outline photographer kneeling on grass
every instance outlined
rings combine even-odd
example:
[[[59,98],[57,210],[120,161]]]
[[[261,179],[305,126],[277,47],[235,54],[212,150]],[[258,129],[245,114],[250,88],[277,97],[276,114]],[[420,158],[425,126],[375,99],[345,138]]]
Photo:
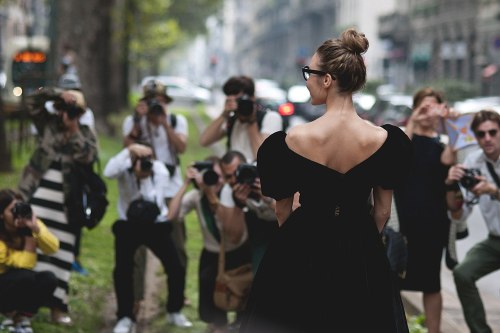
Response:
[[[245,157],[241,152],[232,150],[228,152],[221,158],[220,165],[224,178],[231,190],[226,201],[230,207],[238,207],[244,211],[245,215],[245,221],[247,226],[252,255],[252,265],[255,274],[269,242],[279,227],[275,212],[275,201],[271,198],[263,196],[260,187],[260,179],[255,165],[245,163]]]
[[[114,280],[115,289],[118,306],[117,313],[118,321],[114,329],[113,333],[127,333],[133,331],[135,324],[135,316],[133,312],[134,299],[133,273],[135,252],[139,246],[145,245],[159,258],[167,275],[168,297],[166,306],[167,310],[167,321],[179,327],[188,327],[193,326],[181,312],[184,302],[185,277],[186,271],[181,263],[170,235],[172,228],[171,223],[167,218],[168,209],[165,203],[165,191],[168,185],[169,177],[168,171],[164,164],[159,161],[153,159],[151,148],[138,144],[132,144],[108,161],[104,171],[106,177],[118,179],[119,193],[118,209],[119,219],[113,226],[113,232],[115,236],[115,257]]]
[[[473,204],[479,204],[479,208],[488,228],[489,234],[487,239],[477,244],[469,250],[464,259],[453,271],[457,291],[468,327],[474,333],[492,333],[491,329],[487,323],[483,304],[475,282],[482,277],[500,268],[500,157],[500,115],[494,111],[483,110],[475,114],[470,128],[474,133],[480,148],[467,156],[463,164],[458,164],[450,168],[446,182],[448,187],[447,200],[453,223],[464,220],[472,213]],[[465,191],[465,196],[461,195],[459,183]]]
[[[44,271],[36,272],[32,270],[37,261],[37,247],[45,254],[55,253],[59,248],[59,241],[33,213],[29,204],[22,202],[20,195],[9,189],[1,189],[0,194],[0,312],[7,317],[0,325],[0,330],[4,329],[9,332],[24,333],[32,332],[29,318],[37,312],[39,307],[46,304],[52,296],[57,284],[56,276],[51,271]]]
[[[187,169],[184,184],[169,205],[169,220],[181,219],[192,210],[196,211],[203,237],[203,249],[201,253],[198,276],[199,276],[199,302],[198,307],[200,319],[209,324],[210,332],[217,333],[226,332],[227,318],[227,312],[216,307],[213,297],[218,269],[218,262],[220,249],[221,233],[225,234],[225,249],[226,269],[232,269],[251,261],[250,250],[247,244],[247,233],[243,213],[239,208],[228,207],[228,203],[223,200],[220,195],[224,183],[218,157],[210,157],[201,162],[196,162]],[[194,184],[195,188],[186,192],[190,184]]]

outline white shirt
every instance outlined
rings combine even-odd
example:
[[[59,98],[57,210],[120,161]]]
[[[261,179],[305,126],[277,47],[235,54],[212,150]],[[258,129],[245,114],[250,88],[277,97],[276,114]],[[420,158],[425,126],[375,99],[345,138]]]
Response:
[[[479,197],[479,207],[490,234],[500,237],[500,200],[492,199],[490,195],[484,194]],[[496,184],[487,167],[486,162],[487,161],[491,162],[497,174],[500,176],[500,158],[496,162],[487,159],[481,148],[467,155],[463,163],[466,168],[475,168],[480,169],[481,173],[487,180],[489,182],[496,185]],[[460,221],[464,220],[469,216],[472,211],[473,206],[470,206],[464,203],[463,206],[463,213]],[[468,192],[466,194],[462,187],[465,201],[471,200],[474,196],[472,193]]]
[[[172,198],[178,191],[182,185],[182,176],[180,167],[176,160],[176,156],[170,148],[167,134],[165,128],[162,126],[156,127],[147,123],[145,116],[141,118],[141,123],[140,123],[142,135],[141,140],[151,144],[155,153],[156,159],[166,164],[177,165],[175,173],[171,177],[169,186],[166,193],[166,198]],[[176,125],[173,132],[187,136],[188,136],[188,125],[187,120],[184,115],[176,114]],[[133,116],[129,115],[124,120],[122,127],[123,136],[127,136],[132,130],[134,125]],[[167,120],[170,124],[170,116],[168,116]]]
[[[169,174],[164,164],[158,161],[153,161],[153,176],[145,178],[140,180],[140,186],[138,188],[137,179],[133,171],[131,171],[132,163],[129,150],[126,148],[117,155],[111,158],[104,168],[103,175],[109,178],[116,178],[118,181],[119,194],[118,207],[119,218],[126,221],[126,213],[129,205],[132,201],[141,197],[146,200],[155,202],[160,210],[160,214],[155,222],[167,222],[167,217],[168,209],[164,200],[166,191],[169,183]]]
[[[256,158],[254,155],[248,133],[248,127],[251,124],[240,122],[237,118],[231,131],[230,149],[240,151],[246,158],[249,163],[254,161]],[[270,135],[278,131],[282,130],[282,118],[277,112],[273,111],[266,111],[266,115],[265,113],[260,130],[260,133]]]
[[[208,251],[217,253],[220,252],[220,244],[209,230],[203,212],[201,202],[201,191],[194,189],[185,194],[182,200],[179,216],[180,220],[182,218],[192,210],[195,209],[201,229],[204,242],[204,248]],[[226,251],[231,251],[239,247],[247,240],[248,236],[246,229],[239,243],[235,244],[226,239],[225,246]],[[214,216],[217,227],[220,233],[222,228],[222,222],[220,221]]]

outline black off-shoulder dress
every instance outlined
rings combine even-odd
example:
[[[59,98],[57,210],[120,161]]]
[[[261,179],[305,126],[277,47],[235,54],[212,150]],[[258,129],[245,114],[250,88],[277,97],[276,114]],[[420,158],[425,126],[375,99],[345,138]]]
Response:
[[[395,286],[379,233],[369,211],[368,201],[372,188],[380,186],[386,189],[394,189],[403,181],[407,174],[412,154],[411,141],[398,127],[384,124],[384,129],[388,132],[387,139],[375,153],[345,173],[341,173],[306,158],[292,151],[285,142],[286,133],[278,132],[268,137],[258,151],[258,166],[263,193],[278,200],[292,196],[296,192],[300,192],[301,207],[294,211],[282,226],[269,246],[256,275],[240,332],[250,333],[315,332],[375,332],[379,333],[408,332],[404,312],[398,290]]]

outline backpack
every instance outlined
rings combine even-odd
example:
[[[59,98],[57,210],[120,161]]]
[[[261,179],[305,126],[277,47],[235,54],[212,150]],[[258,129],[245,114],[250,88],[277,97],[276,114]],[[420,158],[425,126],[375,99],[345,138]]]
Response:
[[[92,164],[84,165],[76,163],[72,169],[72,179],[70,195],[68,207],[68,215],[70,223],[76,226],[91,229],[95,228],[100,222],[104,216],[109,203],[107,199],[107,189],[106,185],[102,179],[93,169]]]
[[[237,118],[236,114],[233,114],[227,121],[226,129],[227,135],[227,150],[230,150],[231,140],[232,131]],[[262,128],[262,123],[267,111],[261,107],[259,106],[256,112],[256,119],[259,130]]]

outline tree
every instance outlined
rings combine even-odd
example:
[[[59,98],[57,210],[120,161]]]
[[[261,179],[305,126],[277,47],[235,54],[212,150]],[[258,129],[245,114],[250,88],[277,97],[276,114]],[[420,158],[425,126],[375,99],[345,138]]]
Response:
[[[148,66],[151,72],[157,71],[160,56],[167,50],[173,47],[184,38],[203,31],[206,17],[215,11],[222,0],[147,0],[88,0],[84,1],[70,0],[60,1],[52,0],[53,12],[58,14],[51,20],[57,20],[57,35],[55,39],[55,56],[59,59],[63,45],[69,45],[77,54],[77,67],[87,102],[94,112],[99,131],[108,131],[112,128],[107,125],[107,115],[120,109],[127,99],[129,66]]]

